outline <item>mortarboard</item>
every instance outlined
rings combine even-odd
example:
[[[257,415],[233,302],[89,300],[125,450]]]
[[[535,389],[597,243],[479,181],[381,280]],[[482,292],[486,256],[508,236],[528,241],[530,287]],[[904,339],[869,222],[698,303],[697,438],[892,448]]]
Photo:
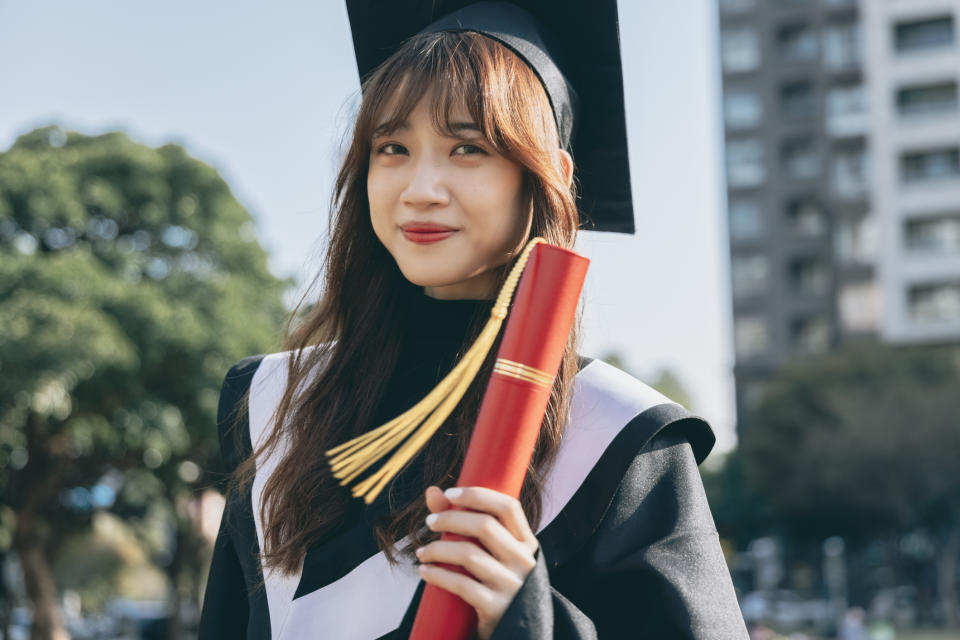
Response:
[[[407,40],[417,34],[445,31],[474,31],[501,42],[522,58],[538,75],[550,100],[563,146],[572,153],[576,166],[581,228],[585,230],[635,233],[631,194],[616,0],[517,0],[513,2],[472,2],[468,0],[346,0],[359,74],[363,80]]]

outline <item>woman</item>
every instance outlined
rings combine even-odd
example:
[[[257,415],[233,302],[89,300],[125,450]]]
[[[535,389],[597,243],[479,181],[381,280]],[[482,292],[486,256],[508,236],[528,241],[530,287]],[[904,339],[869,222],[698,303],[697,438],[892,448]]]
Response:
[[[476,338],[510,266],[532,236],[572,248],[580,218],[573,188],[572,125],[573,89],[557,82],[553,58],[524,53],[527,43],[544,52],[533,17],[505,3],[477,3],[438,20],[398,47],[367,79],[350,146],[339,174],[321,298],[287,334],[284,353],[248,358],[232,367],[225,380],[218,417],[225,463],[234,472],[204,600],[200,638],[406,638],[426,581],[457,594],[477,610],[477,638],[742,638],[746,635],[696,468],[714,443],[708,425],[665,397],[609,365],[576,356],[577,328],[570,335],[520,500],[480,487],[453,488],[497,349],[496,344],[460,404],[429,443],[370,505],[355,499],[333,478],[324,452],[392,419],[428,393]],[[472,536],[481,543],[439,541],[443,531]],[[356,35],[364,2],[348,3]],[[405,3],[383,5],[399,21]],[[470,576],[448,571],[436,563],[462,566]],[[434,6],[428,15],[408,36],[436,17]]]

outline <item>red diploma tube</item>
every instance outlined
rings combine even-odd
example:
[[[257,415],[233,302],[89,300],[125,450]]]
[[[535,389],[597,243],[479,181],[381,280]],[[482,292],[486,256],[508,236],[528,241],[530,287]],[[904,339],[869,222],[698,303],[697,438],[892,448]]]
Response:
[[[532,251],[518,286],[498,354],[498,363],[488,383],[457,485],[486,487],[515,497],[519,496],[551,393],[553,379],[557,373],[575,315],[589,260],[571,251],[550,244],[539,244]],[[476,630],[476,613],[472,606],[444,589],[426,584],[410,638],[414,640],[468,640]],[[463,540],[467,537],[444,533],[442,540]],[[442,565],[447,568],[464,572],[460,567]]]

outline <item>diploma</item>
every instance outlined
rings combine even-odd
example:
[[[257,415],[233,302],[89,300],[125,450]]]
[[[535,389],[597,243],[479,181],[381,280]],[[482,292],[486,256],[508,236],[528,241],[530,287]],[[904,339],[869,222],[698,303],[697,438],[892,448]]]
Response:
[[[575,315],[589,260],[571,251],[550,244],[540,244],[534,247],[519,283],[508,319],[494,369],[488,383],[457,485],[486,487],[515,497],[519,496]],[[428,583],[424,590],[410,638],[414,640],[467,640],[476,630],[476,611],[458,596]],[[443,540],[465,540],[471,538],[443,532]],[[443,564],[444,568],[467,573],[462,567]]]

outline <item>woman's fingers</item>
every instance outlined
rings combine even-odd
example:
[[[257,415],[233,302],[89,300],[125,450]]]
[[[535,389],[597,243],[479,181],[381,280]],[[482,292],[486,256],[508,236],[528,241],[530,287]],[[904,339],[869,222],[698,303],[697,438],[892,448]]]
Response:
[[[539,545],[520,504],[514,497],[489,489],[478,487],[454,488],[442,493],[437,487],[429,487],[426,493],[427,506],[432,513],[425,520],[430,530],[466,536],[468,540],[437,540],[416,551],[421,564],[420,573],[424,580],[459,596],[476,610],[478,615],[478,637],[489,637],[526,578],[536,565],[535,554]],[[467,574],[429,563],[443,563],[448,566],[464,568]]]
[[[518,576],[473,542],[467,541],[439,540],[428,544],[416,551],[417,558],[422,563],[444,563],[461,566],[465,569],[475,578],[495,590],[518,590],[523,583]]]
[[[536,565],[533,557],[536,547],[531,548],[531,543],[516,539],[501,523],[498,519],[486,513],[455,510],[446,510],[439,513],[434,513],[427,517],[427,526],[434,531],[454,533],[475,538],[498,560],[513,570],[526,574]],[[533,545],[537,544],[534,538]]]
[[[435,513],[449,509],[453,505],[445,496],[443,491],[439,487],[431,486],[426,489],[426,504],[429,510],[433,513]]]
[[[435,565],[428,565],[424,564],[419,566],[419,572],[425,581],[457,595],[470,605],[475,608],[480,619],[484,619],[502,615],[509,601],[504,602],[505,596],[470,577]]]
[[[455,506],[487,513],[496,517],[505,528],[518,540],[525,543],[532,554],[538,547],[538,543],[519,501],[513,497],[494,490],[482,487],[456,487],[444,491],[444,497]]]

